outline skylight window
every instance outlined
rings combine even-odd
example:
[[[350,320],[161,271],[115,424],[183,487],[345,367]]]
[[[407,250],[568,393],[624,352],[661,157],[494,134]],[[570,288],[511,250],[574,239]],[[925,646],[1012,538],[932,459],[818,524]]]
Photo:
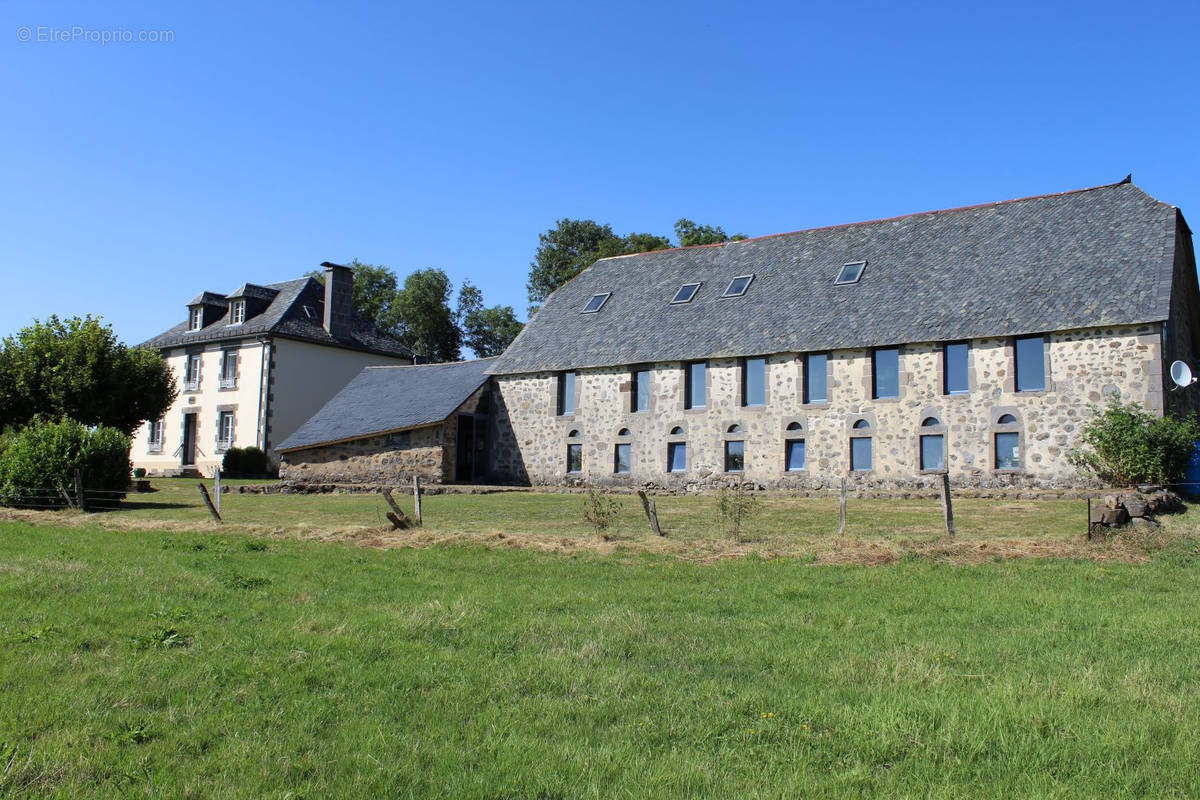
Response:
[[[684,284],[678,291],[670,303],[675,304],[683,304],[691,302],[693,300],[702,284],[701,282]]]
[[[835,285],[852,284],[859,282],[861,278],[866,265],[868,261],[864,261],[850,262],[843,265],[835,281]]]
[[[736,297],[744,295],[754,279],[754,275],[746,275],[733,278],[730,282],[722,296],[725,297]]]
[[[592,296],[584,308],[581,313],[594,313],[599,311],[605,304],[611,295],[611,293],[599,293]]]

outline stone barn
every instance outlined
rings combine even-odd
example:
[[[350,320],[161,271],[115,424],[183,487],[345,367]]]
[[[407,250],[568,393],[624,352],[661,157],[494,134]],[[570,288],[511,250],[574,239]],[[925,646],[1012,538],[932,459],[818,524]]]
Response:
[[[485,481],[488,477],[487,458],[490,396],[488,370],[494,358],[454,363],[366,368],[300,428],[278,446],[281,480],[309,483],[396,483],[417,476],[429,483]]]

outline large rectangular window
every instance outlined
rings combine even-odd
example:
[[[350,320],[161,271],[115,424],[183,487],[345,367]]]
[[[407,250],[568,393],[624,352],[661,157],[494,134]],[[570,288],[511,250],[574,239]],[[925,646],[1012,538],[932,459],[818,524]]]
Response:
[[[632,385],[630,394],[631,406],[631,412],[642,412],[650,410],[651,372],[649,368],[637,368],[631,374]]]
[[[875,349],[872,354],[873,388],[873,395],[874,399],[898,398],[899,394],[899,349],[894,347]]]
[[[199,386],[201,363],[201,354],[188,354],[185,365],[184,391],[197,391]]]
[[[726,472],[740,472],[744,471],[745,450],[745,441],[737,440],[739,441],[726,441],[724,449],[724,466]]]
[[[995,468],[1013,470],[1020,469],[1020,434],[1016,432],[996,432],[995,437]]]
[[[806,355],[804,362],[804,403],[821,403],[828,402],[828,374],[828,354],[822,353],[812,353]]]
[[[688,363],[685,368],[685,408],[690,409],[704,408],[706,404],[706,362],[701,361]]]
[[[162,418],[148,422],[148,450],[151,452],[162,452],[164,433],[164,422]]]
[[[668,472],[686,472],[686,443],[682,442],[673,442],[668,444]]]
[[[805,469],[805,441],[802,439],[794,439],[785,441],[785,463],[787,471],[801,471]]]
[[[1045,336],[1030,336],[1017,338],[1014,343],[1015,361],[1015,387],[1017,392],[1046,390],[1045,361]]]
[[[944,394],[963,394],[969,392],[969,345],[965,342],[945,344],[943,352]]]
[[[850,467],[852,471],[869,471],[873,469],[872,438],[868,437],[858,437],[850,439]]]
[[[569,473],[577,473],[581,472],[582,466],[582,445],[579,443],[569,443],[567,446],[567,467],[566,471]]]
[[[744,359],[742,363],[742,406],[758,406],[765,405],[766,379],[766,359],[759,357]]]
[[[218,427],[218,449],[221,450],[232,447],[234,440],[234,413],[230,411],[219,412]]]
[[[945,470],[944,436],[940,434],[927,434],[920,436],[920,466],[922,470]]]
[[[630,471],[631,455],[631,445],[628,443],[619,443],[615,445],[614,460],[614,473],[619,474],[628,474]]]
[[[576,405],[576,374],[573,370],[558,374],[557,414],[561,416],[574,414]]]

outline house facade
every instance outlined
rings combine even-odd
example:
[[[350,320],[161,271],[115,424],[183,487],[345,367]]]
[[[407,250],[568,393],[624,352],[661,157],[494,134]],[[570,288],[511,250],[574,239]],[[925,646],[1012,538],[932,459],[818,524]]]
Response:
[[[930,485],[947,472],[957,485],[1070,487],[1084,480],[1067,457],[1095,408],[1116,392],[1158,414],[1196,409],[1196,393],[1168,390],[1167,367],[1174,360],[1194,361],[1200,346],[1200,300],[1190,231],[1180,212],[1126,181],[1093,189],[691,248],[602,259],[555,292],[492,368],[490,474],[497,480],[538,484],[604,484],[685,488],[742,480],[773,487],[829,487],[846,478],[852,486],[900,488]]]
[[[348,268],[326,262],[324,285],[310,277],[264,286],[245,284],[228,295],[204,291],[188,304],[186,321],[142,344],[160,350],[176,377],[180,396],[162,418],[147,423],[135,433],[130,460],[150,474],[208,474],[219,465],[229,447],[257,446],[276,461],[275,445],[293,433],[366,366],[413,363],[411,350],[354,315],[351,306],[352,271]]]

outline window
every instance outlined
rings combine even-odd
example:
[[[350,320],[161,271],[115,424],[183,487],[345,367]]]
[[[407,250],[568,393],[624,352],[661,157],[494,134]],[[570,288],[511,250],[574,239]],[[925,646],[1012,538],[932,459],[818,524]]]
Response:
[[[631,383],[630,400],[632,413],[650,411],[651,370],[647,368],[639,368],[631,372]]]
[[[686,442],[670,442],[668,445],[668,472],[686,472]]]
[[[184,386],[184,391],[198,391],[200,379],[201,359],[201,355],[197,353],[187,355],[185,367]]]
[[[847,263],[842,266],[835,281],[835,285],[852,284],[858,282],[861,278],[867,262],[865,261],[851,262]]]
[[[576,372],[568,371],[558,374],[557,407],[557,414],[561,416],[575,414],[576,394]]]
[[[594,313],[600,311],[611,295],[611,293],[599,293],[593,295],[585,306],[581,313]]]
[[[704,408],[706,404],[706,362],[701,361],[688,363],[685,368],[685,409],[697,409]]]
[[[237,373],[238,355],[236,350],[226,350],[222,352],[220,376],[220,389],[236,388],[237,382]]]
[[[887,348],[876,348],[872,354],[872,364],[873,398],[878,399],[897,398],[899,394],[899,349],[894,347]]]
[[[828,364],[828,354],[822,353],[810,353],[805,356],[804,365],[804,403],[821,403],[828,402],[828,382],[827,378]]]
[[[787,471],[801,471],[805,469],[805,439],[789,439],[785,441],[785,466]]]
[[[578,441],[580,434],[578,430],[572,430],[568,433],[567,456],[567,460],[566,469],[567,473],[580,473],[582,470],[582,443]]]
[[[230,411],[219,412],[218,427],[217,450],[220,451],[226,450],[233,446],[234,438],[234,413]]]
[[[677,292],[671,302],[671,304],[682,304],[692,302],[702,284],[700,282],[684,284]]]
[[[766,365],[766,359],[760,357],[743,359],[742,364],[742,406],[760,406],[765,405]]]
[[[230,324],[242,324],[245,320],[246,305],[245,300],[236,300],[231,303],[230,312]]]
[[[995,468],[999,470],[1015,470],[1020,469],[1020,434],[1016,432],[996,432],[995,437]]]
[[[148,423],[148,451],[152,453],[158,452],[162,452],[164,428],[164,420],[160,418],[152,421]]]
[[[1016,417],[1011,414],[1003,414],[998,418],[997,423],[998,425],[1015,424],[1017,423]]]
[[[850,440],[850,471],[869,471],[873,469],[872,439],[870,432],[870,423],[864,419],[859,419],[852,425],[852,436]]]
[[[969,345],[965,342],[945,344],[943,350],[944,394],[966,394],[969,390]]]
[[[754,279],[754,275],[746,275],[736,277],[731,280],[722,296],[725,297],[736,297],[744,295]]]
[[[203,326],[203,309],[199,306],[190,308],[189,313],[189,320],[188,329],[191,331],[201,330]]]
[[[726,472],[740,472],[744,471],[745,450],[745,442],[742,440],[727,440],[724,445],[724,467]]]
[[[921,424],[922,432],[919,437],[919,447],[920,469],[924,471],[941,471],[945,469],[945,443],[944,427],[938,418],[930,416],[924,419]]]
[[[1020,392],[1045,390],[1045,336],[1040,336],[1018,337],[1014,342],[1015,360],[1015,391]]]
[[[631,444],[627,442],[615,444],[614,463],[614,473],[619,474],[626,474],[630,473],[631,452]]]

